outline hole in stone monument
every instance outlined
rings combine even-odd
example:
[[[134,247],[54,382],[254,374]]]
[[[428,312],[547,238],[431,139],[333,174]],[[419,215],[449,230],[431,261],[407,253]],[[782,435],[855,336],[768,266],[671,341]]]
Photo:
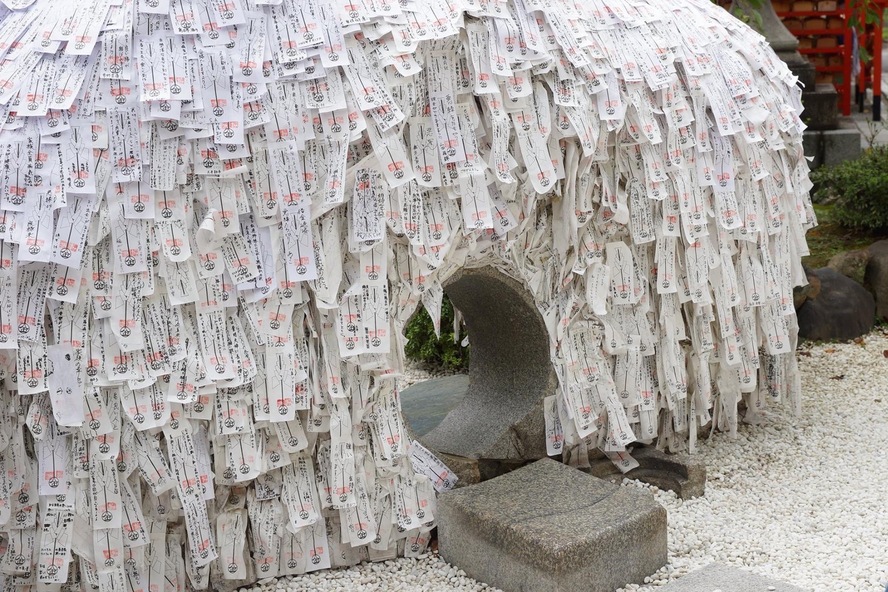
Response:
[[[543,398],[555,392],[556,382],[550,359],[549,338],[544,322],[534,303],[532,295],[517,281],[490,267],[461,270],[445,282],[444,289],[456,309],[462,314],[471,347],[469,374],[431,379],[404,390],[401,394],[402,409],[408,425],[423,445],[447,459],[487,465],[479,468],[483,477],[489,476],[490,468],[500,466],[507,468],[546,456],[542,407]]]

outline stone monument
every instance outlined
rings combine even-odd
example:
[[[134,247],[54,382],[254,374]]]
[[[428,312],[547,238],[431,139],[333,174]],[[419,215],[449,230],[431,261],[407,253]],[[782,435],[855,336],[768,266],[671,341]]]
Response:
[[[357,1],[319,0],[0,0],[0,463],[0,570],[10,588],[98,586],[101,591],[168,582],[177,589],[227,590],[261,579],[423,553],[440,514],[435,496],[454,484],[445,463],[408,437],[400,408],[405,323],[421,304],[437,319],[445,289],[466,317],[475,354],[466,397],[425,439],[447,454],[520,464],[549,454],[574,467],[588,467],[599,449],[623,472],[638,466],[631,453],[637,442],[690,451],[703,424],[735,430],[739,408],[799,402],[793,286],[803,281],[804,231],[815,223],[801,142],[800,89],[763,37],[706,0],[577,3],[558,0]],[[606,485],[545,458],[526,470],[587,489]],[[656,507],[639,509],[662,532]],[[616,539],[611,552],[632,556]]]

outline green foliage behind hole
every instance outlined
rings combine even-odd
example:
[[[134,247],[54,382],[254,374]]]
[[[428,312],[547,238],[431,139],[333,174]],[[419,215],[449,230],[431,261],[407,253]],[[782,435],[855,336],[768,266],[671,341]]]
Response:
[[[427,364],[431,366],[452,370],[467,370],[469,365],[469,346],[463,347],[458,343],[454,343],[454,334],[453,330],[454,312],[452,303],[445,295],[442,302],[441,323],[441,336],[439,340],[435,335],[432,320],[424,307],[420,307],[407,325],[405,334],[409,340],[404,350],[409,359]],[[466,335],[463,327],[460,340]]]
[[[834,203],[830,216],[837,223],[849,228],[879,229],[888,228],[888,147],[877,147],[866,151],[857,159],[845,162],[833,167],[822,167],[812,172],[812,180],[815,186],[814,199],[816,203]]]

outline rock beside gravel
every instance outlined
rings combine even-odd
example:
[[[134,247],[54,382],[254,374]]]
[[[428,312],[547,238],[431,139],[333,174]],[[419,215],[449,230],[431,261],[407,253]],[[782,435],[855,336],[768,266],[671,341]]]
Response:
[[[649,445],[632,449],[631,456],[640,466],[623,474],[609,458],[590,460],[591,467],[584,470],[593,476],[613,482],[621,482],[623,478],[635,479],[674,492],[683,500],[701,496],[705,494],[706,472],[705,464],[692,455],[680,454],[667,454]]]
[[[803,589],[781,581],[763,577],[744,570],[715,563],[674,581],[663,588],[663,592],[735,592],[754,592],[758,591],[781,592],[804,592]]]
[[[812,340],[845,340],[857,338],[871,330],[875,321],[876,305],[872,295],[858,283],[830,268],[822,268],[815,271],[820,284],[820,290],[816,297],[808,297],[797,311],[800,337]]]
[[[857,249],[839,253],[833,256],[826,266],[846,276],[860,284],[864,284],[865,274],[870,258],[870,254],[868,249]]]
[[[804,269],[807,279],[807,285],[794,288],[794,306],[797,311],[809,298],[816,298],[820,291],[820,281],[815,272],[809,268],[805,267]]]
[[[864,286],[875,296],[876,308],[876,314],[879,319],[888,319],[888,240],[882,240],[874,243],[868,248],[869,256],[864,275]]]

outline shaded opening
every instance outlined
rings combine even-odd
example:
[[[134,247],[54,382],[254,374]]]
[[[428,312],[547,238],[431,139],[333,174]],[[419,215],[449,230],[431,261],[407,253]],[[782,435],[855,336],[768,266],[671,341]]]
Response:
[[[444,284],[444,290],[457,310],[462,314],[471,347],[468,377],[456,376],[430,380],[406,389],[402,394],[402,408],[408,423],[424,445],[438,452],[474,459],[523,460],[546,456],[542,399],[555,391],[555,376],[550,362],[548,332],[529,292],[519,283],[492,268],[461,269]]]

